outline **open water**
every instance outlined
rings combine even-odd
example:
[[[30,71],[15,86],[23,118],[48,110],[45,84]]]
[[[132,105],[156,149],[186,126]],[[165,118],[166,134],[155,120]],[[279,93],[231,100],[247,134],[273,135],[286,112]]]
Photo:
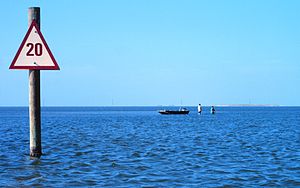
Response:
[[[0,186],[21,187],[76,187],[80,186],[101,187],[263,187],[300,187],[300,107],[222,107],[216,108],[217,114],[213,115],[209,114],[209,109],[205,107],[202,115],[198,115],[195,107],[188,107],[191,111],[189,115],[161,115],[157,113],[158,107],[139,107],[47,108],[42,108],[42,131],[43,155],[40,160],[32,160],[28,157],[29,149],[29,139],[28,108],[6,108],[2,107],[0,111]]]

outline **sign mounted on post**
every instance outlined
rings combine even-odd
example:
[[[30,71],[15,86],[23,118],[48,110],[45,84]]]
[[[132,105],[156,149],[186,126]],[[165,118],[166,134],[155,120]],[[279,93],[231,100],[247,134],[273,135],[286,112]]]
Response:
[[[12,64],[10,65],[10,69],[19,69],[40,70],[59,70],[59,67],[45,40],[36,23],[35,20],[33,20],[18,50],[16,55],[13,60]]]

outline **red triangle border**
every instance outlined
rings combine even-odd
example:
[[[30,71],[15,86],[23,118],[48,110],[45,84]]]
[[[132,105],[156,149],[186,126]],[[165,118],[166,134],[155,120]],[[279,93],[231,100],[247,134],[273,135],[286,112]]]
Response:
[[[38,70],[60,70],[60,69],[53,55],[44,38],[40,30],[39,29],[35,20],[33,20],[22,42],[11,64],[9,68],[10,69],[21,69]],[[35,27],[46,49],[50,57],[54,64],[54,66],[15,66],[15,64],[26,42],[33,28],[34,27]]]

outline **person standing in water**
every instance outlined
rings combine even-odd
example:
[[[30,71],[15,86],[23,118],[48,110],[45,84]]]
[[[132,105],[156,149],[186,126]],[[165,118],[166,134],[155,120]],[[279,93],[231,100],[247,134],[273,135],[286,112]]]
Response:
[[[198,113],[201,114],[202,112],[202,107],[200,103],[198,106]]]
[[[215,110],[216,111],[213,105],[211,108],[211,114],[215,114]]]

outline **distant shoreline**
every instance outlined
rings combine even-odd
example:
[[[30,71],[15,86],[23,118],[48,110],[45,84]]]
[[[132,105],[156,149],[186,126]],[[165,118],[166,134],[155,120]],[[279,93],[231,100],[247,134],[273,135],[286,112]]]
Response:
[[[281,105],[277,105],[265,104],[231,104],[227,105],[216,105],[214,106],[225,107],[281,107]]]
[[[127,108],[133,107],[131,108],[140,107],[153,107],[157,108],[170,107],[188,107],[186,108],[193,107],[193,108],[198,106],[196,105],[154,105],[126,105],[104,106],[81,106],[77,105],[79,106],[40,106],[43,108],[85,108]],[[202,105],[202,107],[209,107],[213,106],[218,107],[300,107],[298,104],[298,106],[284,105],[277,105],[259,104],[235,104],[223,105],[219,105],[215,104],[217,105]],[[0,106],[0,108],[28,108],[28,106]]]

